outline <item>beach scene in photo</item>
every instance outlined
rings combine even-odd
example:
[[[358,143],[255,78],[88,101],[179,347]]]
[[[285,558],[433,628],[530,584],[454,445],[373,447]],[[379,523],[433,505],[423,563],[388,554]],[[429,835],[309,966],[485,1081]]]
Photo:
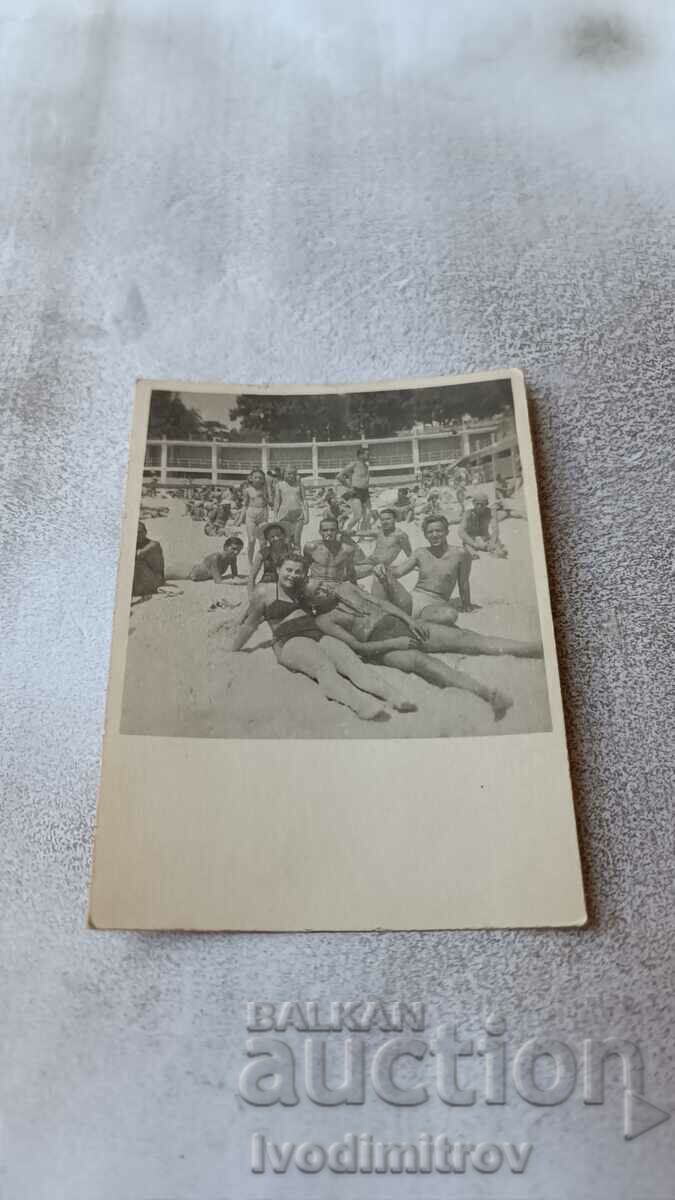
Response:
[[[430,388],[308,396],[156,392],[151,402],[129,623],[120,733],[169,737],[307,739],[472,737],[546,732],[551,726],[525,498],[509,379]]]

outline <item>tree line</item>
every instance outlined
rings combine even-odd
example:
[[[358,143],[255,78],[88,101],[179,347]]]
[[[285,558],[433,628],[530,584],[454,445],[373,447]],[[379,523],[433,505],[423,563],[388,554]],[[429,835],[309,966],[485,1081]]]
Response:
[[[426,423],[459,420],[467,412],[476,417],[490,417],[512,401],[509,380],[493,380],[478,383],[404,390],[394,389],[368,393],[318,394],[302,396],[240,394],[230,416],[239,426],[235,429],[227,423],[204,419],[197,409],[186,404],[179,392],[155,390],[151,399],[148,434],[149,438],[188,439],[201,438],[207,440],[217,437],[230,441],[258,441],[262,439],[281,442],[328,441],[390,437],[401,431],[411,429],[416,422]]]

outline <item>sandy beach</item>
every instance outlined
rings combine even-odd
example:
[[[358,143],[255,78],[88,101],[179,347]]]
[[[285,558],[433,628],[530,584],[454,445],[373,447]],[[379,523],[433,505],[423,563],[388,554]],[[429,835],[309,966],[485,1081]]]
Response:
[[[346,708],[323,698],[315,683],[280,666],[273,654],[268,626],[259,630],[243,652],[233,653],[226,649],[231,631],[246,610],[246,584],[181,581],[174,588],[131,606],[121,733],[165,736],[237,738],[417,738],[488,735],[543,731],[550,727],[544,661],[501,657],[449,655],[435,656],[484,683],[508,691],[515,703],[503,719],[495,723],[490,707],[475,696],[453,689],[439,690],[419,678],[388,669],[419,707],[416,713],[390,713],[385,720],[362,721]],[[513,502],[514,517],[501,522],[501,536],[510,556],[503,560],[484,554],[472,565],[471,590],[475,611],[460,615],[458,625],[484,633],[526,640],[540,636],[526,518],[522,517],[522,504]],[[167,578],[186,575],[193,564],[222,546],[222,539],[205,535],[202,523],[185,516],[185,501],[160,496],[146,503],[169,508],[168,516],[145,519],[149,537],[159,541],[164,551]],[[418,524],[400,523],[414,547],[426,544]],[[313,506],[304,539],[317,536],[319,509]],[[245,550],[239,557],[239,571],[249,571]],[[450,526],[449,543],[458,544],[457,526]],[[411,589],[417,576],[414,571],[402,581]],[[227,602],[228,606],[210,610],[215,601]],[[372,543],[360,541],[366,552]]]

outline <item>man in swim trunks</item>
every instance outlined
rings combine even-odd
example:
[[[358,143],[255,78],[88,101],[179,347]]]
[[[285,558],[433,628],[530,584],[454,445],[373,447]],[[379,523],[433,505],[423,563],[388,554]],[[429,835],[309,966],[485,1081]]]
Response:
[[[338,584],[309,581],[304,592],[314,602],[317,627],[331,638],[342,640],[353,650],[370,661],[416,675],[439,688],[454,688],[471,692],[491,705],[495,720],[500,720],[514,703],[511,697],[498,689],[489,687],[467,674],[433,658],[433,653],[492,654],[516,654],[534,657],[541,656],[541,648],[535,645],[500,639],[483,638],[477,634],[414,621],[389,602],[374,599],[356,585],[348,581]]]
[[[367,559],[359,547],[347,536],[340,534],[336,518],[324,515],[319,524],[319,539],[306,544],[303,553],[308,569],[310,578],[338,582],[348,579],[354,580],[373,574],[373,564]]]
[[[416,648],[427,653],[454,653],[464,655],[510,656],[521,658],[543,658],[543,646],[541,640],[520,640],[482,634],[475,631],[424,617],[416,619],[391,602],[366,592],[356,584],[349,581],[338,583],[308,580],[305,586],[305,595],[310,599],[317,617],[326,613],[335,615],[335,619],[361,640],[367,642],[394,637],[408,636],[414,639]]]
[[[473,508],[465,509],[459,528],[460,537],[464,546],[474,558],[478,557],[477,551],[487,552],[497,557],[507,558],[508,552],[501,542],[499,536],[499,523],[496,508],[491,510],[487,494],[479,493],[473,496]]]
[[[401,553],[408,557],[413,553],[407,533],[396,528],[396,512],[394,508],[382,508],[380,512],[380,527],[375,544],[368,557],[374,565],[381,565],[386,568],[391,567]],[[386,593],[384,585],[376,575],[371,586],[372,594],[386,599]]]
[[[206,581],[210,579],[217,583],[224,583],[229,569],[233,580],[238,579],[237,559],[244,546],[243,540],[238,537],[231,537],[225,540],[222,551],[210,554],[192,568],[190,575],[191,580],[197,582]]]
[[[345,526],[345,531],[350,531],[360,524],[365,532],[370,526],[370,512],[371,508],[369,487],[370,473],[368,447],[360,447],[356,453],[356,458],[345,467],[336,477],[336,482],[350,489],[350,501],[352,513]]]
[[[165,583],[165,574],[164,557],[160,543],[148,538],[146,525],[140,521],[138,525],[136,551],[132,590],[132,597],[148,596],[157,592]]]
[[[426,517],[422,527],[429,545],[417,549],[398,566],[376,568],[376,574],[383,584],[388,599],[416,618],[454,626],[458,611],[469,611],[471,607],[469,580],[472,559],[466,549],[448,545],[447,538],[449,526],[446,516],[433,514]],[[419,577],[411,594],[397,580],[416,569]],[[451,598],[456,586],[460,597],[451,604]]]

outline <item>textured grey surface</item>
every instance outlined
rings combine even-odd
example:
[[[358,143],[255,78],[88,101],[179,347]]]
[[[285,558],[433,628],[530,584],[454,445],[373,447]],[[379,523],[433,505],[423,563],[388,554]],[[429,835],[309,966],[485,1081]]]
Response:
[[[650,1100],[675,1108],[672,1044],[672,530],[675,172],[673,151],[675,12],[669,2],[463,2],[249,2],[193,0],[4,0],[0,12],[3,154],[0,182],[2,278],[2,755],[1,1200],[190,1200],[349,1197],[671,1197],[673,1123],[626,1143],[619,1135],[619,1092],[600,1109],[584,1108],[577,1095],[558,1109],[484,1109],[392,1112],[373,1102],[349,1117],[306,1104],[265,1118],[234,1097],[244,1047],[243,1004],[247,999],[405,997],[470,1023],[492,1006],[503,1012],[514,1040],[543,1031],[571,1041],[618,1032],[643,1046]],[[433,935],[222,937],[96,935],[84,923],[132,386],[135,376],[304,384],[445,373],[512,365],[524,368],[529,385],[579,818],[592,920],[586,931]],[[393,1179],[250,1175],[246,1137],[266,1125],[275,1139],[336,1138],[352,1127],[401,1137],[425,1129],[531,1140],[536,1148],[525,1176]]]

